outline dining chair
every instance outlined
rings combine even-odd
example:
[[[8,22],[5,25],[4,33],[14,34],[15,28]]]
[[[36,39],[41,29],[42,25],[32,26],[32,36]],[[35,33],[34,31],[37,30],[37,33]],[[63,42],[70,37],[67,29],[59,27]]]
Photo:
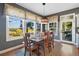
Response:
[[[47,32],[43,32],[42,31],[41,36],[43,40],[39,45],[40,46],[40,50],[41,48],[44,54],[45,57],[46,54],[46,49],[47,47],[50,53],[50,49],[51,45],[49,42],[48,34],[49,35]]]
[[[30,34],[29,33],[25,33],[24,42],[25,51],[24,56],[26,55],[26,51],[29,51],[30,56],[35,52],[37,55],[38,51],[38,46],[34,41],[33,43],[30,39]]]
[[[44,47],[47,48],[48,48],[49,52],[52,51],[52,47],[53,43],[52,40],[53,42],[52,37],[53,36],[51,36],[49,31],[47,32],[45,32],[44,44]]]
[[[40,34],[40,38],[43,40],[38,43],[39,47],[39,53],[40,55],[44,55],[45,57],[45,52],[44,41],[44,37],[43,39],[44,35],[44,32],[41,32]]]
[[[54,33],[52,32],[50,32],[50,41],[54,49]]]

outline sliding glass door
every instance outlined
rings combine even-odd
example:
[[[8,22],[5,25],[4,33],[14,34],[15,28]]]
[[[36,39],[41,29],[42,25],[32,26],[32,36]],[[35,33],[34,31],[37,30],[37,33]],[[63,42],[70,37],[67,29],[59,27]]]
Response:
[[[66,21],[68,22],[63,22],[61,23],[62,29],[62,40],[67,41],[73,42],[72,41],[72,21]]]
[[[69,14],[67,15],[61,16],[60,19],[60,37],[61,41],[71,43],[75,43],[75,15],[73,14]]]

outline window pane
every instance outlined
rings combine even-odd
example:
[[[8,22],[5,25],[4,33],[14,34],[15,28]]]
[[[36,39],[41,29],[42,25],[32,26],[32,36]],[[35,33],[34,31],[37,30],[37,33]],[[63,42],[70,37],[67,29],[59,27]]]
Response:
[[[22,19],[17,17],[9,16],[8,25],[8,30],[9,28],[8,35],[9,33],[8,41],[15,40],[23,38],[23,23]]]

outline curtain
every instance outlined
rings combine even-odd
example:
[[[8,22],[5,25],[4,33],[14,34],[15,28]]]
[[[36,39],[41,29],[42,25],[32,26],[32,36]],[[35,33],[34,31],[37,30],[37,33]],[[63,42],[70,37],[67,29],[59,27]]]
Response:
[[[25,11],[21,9],[11,5],[7,4],[5,4],[5,14],[7,15],[16,16],[20,17],[25,18]]]
[[[36,18],[36,22],[37,20],[40,24],[41,23],[42,17],[38,16]]]
[[[26,11],[26,17],[27,19],[36,20],[36,15],[28,11]]]
[[[48,19],[50,21],[57,21],[58,20],[58,16],[57,15],[55,16],[49,16]]]

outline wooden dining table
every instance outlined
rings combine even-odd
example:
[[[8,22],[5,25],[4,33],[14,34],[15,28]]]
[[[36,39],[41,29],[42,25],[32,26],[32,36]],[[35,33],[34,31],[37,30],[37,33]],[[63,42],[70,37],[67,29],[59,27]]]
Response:
[[[37,45],[37,46],[41,46],[40,45],[42,41],[43,42],[44,41],[42,37],[34,37],[30,38],[30,40],[31,41]],[[38,57],[40,55],[39,51],[39,47],[38,47],[38,52],[37,50],[38,53]]]

